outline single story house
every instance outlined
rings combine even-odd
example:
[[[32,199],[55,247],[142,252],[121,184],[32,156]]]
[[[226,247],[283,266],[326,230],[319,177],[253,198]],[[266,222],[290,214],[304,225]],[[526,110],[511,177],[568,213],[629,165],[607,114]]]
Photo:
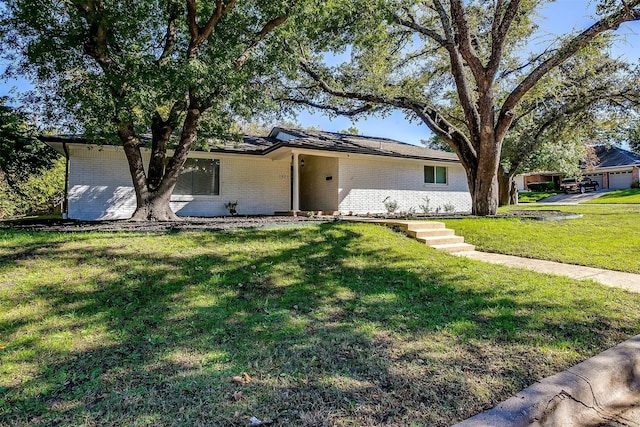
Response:
[[[632,183],[640,180],[640,156],[619,147],[599,145],[594,147],[594,153],[596,161],[596,165],[583,167],[584,176],[597,181],[600,189],[626,189],[630,188]]]
[[[280,212],[318,211],[346,214],[386,213],[385,202],[397,202],[397,211],[422,211],[421,205],[427,205],[433,210],[471,211],[471,199],[464,170],[455,154],[433,150],[389,139],[310,130],[297,130],[275,127],[267,137],[246,137],[240,142],[224,142],[209,151],[191,151],[171,199],[171,207],[178,215],[207,217],[229,215],[225,203],[237,201],[237,212],[241,215],[270,215]],[[135,208],[135,195],[124,151],[121,146],[96,145],[77,138],[48,136],[41,139],[67,157],[66,214],[68,218],[86,220],[125,219],[131,216]],[[151,150],[143,148],[143,155],[147,164]]]
[[[583,163],[580,167],[584,176],[598,182],[600,189],[629,189],[633,183],[640,180],[640,156],[629,151],[616,146],[594,145],[592,154],[589,156],[593,158],[592,164]],[[552,181],[558,184],[562,178],[562,174],[550,172],[533,172],[519,175],[515,177],[516,183],[519,190],[526,190],[529,183],[536,182]]]

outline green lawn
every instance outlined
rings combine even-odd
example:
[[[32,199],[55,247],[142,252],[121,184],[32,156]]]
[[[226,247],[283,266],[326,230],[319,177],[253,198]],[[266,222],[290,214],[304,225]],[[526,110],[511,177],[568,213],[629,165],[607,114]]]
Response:
[[[518,201],[521,203],[534,203],[540,200],[556,195],[558,193],[552,192],[537,192],[529,191],[527,192],[522,192],[518,193]]]
[[[453,229],[480,250],[555,261],[635,273],[640,273],[640,257],[637,252],[640,247],[640,228],[637,223],[640,218],[640,206],[616,206],[580,205],[578,206],[519,206],[510,208],[520,210],[559,210],[581,214],[583,218],[558,221],[538,221],[529,219],[507,218],[477,218],[445,221],[448,227]]]
[[[250,417],[274,420],[278,426],[360,425],[447,426],[491,406],[523,388],[618,343],[640,332],[640,296],[592,283],[510,269],[446,255],[379,225],[334,223],[320,226],[254,231],[142,233],[31,233],[0,230],[0,425],[176,425],[247,426]]]
[[[615,190],[607,193],[595,199],[583,202],[589,204],[640,204],[640,189],[637,188],[633,189]]]

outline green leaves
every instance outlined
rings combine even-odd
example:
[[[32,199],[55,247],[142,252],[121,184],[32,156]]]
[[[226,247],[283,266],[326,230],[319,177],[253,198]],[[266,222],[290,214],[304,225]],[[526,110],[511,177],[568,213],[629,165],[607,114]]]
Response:
[[[3,101],[0,105],[0,218],[35,211],[47,210],[52,207],[54,200],[58,199],[64,187],[64,161],[56,160],[58,156],[53,150],[47,147],[36,138],[36,129],[27,122],[28,118],[25,114],[5,106]]]
[[[110,2],[99,7],[92,3],[73,4],[48,1],[35,7],[31,2],[9,1],[4,7],[7,13],[0,23],[0,30],[11,42],[0,48],[3,57],[18,53],[19,62],[14,72],[27,69],[34,80],[38,90],[54,90],[47,95],[49,115],[53,120],[61,118],[54,110],[62,108],[71,116],[68,125],[74,131],[87,131],[93,134],[108,134],[119,121],[132,121],[141,127],[149,127],[154,112],[181,101],[189,90],[201,97],[206,105],[214,105],[221,110],[210,116],[216,119],[250,115],[272,105],[265,98],[266,91],[258,86],[263,82],[260,77],[268,75],[291,60],[282,49],[283,35],[293,35],[296,29],[286,23],[274,28],[255,44],[256,37],[274,17],[304,12],[310,15],[320,6],[315,2],[298,2],[294,5],[284,0],[238,2],[221,17],[196,57],[187,59],[190,36],[184,2],[173,0],[133,2]],[[215,2],[198,2],[196,23],[203,28],[215,10]],[[254,43],[243,66],[238,70],[233,62]]]

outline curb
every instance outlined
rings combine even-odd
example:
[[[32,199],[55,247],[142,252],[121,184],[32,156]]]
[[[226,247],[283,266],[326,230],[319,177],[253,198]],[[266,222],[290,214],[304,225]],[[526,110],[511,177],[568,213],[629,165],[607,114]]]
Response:
[[[624,342],[556,375],[543,379],[493,408],[455,425],[454,427],[523,427],[546,426],[570,427],[603,425],[612,426],[640,426],[640,334]]]

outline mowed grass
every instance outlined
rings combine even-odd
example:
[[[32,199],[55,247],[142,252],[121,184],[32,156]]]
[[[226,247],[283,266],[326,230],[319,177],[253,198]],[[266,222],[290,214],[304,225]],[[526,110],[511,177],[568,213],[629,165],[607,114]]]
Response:
[[[582,214],[583,218],[554,221],[544,221],[515,218],[474,218],[444,221],[448,227],[453,229],[467,241],[477,246],[478,250],[561,262],[640,274],[640,256],[638,252],[640,245],[640,206],[590,205],[576,206],[514,206],[511,210],[554,210]]]
[[[634,189],[630,189],[616,190],[608,192],[597,198],[584,202],[586,204],[640,204],[640,189],[636,188]]]
[[[0,425],[247,426],[251,417],[273,421],[276,426],[446,426],[486,409],[540,379],[564,369],[640,332],[640,296],[617,289],[478,262],[443,254],[382,226],[335,223],[301,228],[224,232],[120,233],[32,233],[0,230]]]

